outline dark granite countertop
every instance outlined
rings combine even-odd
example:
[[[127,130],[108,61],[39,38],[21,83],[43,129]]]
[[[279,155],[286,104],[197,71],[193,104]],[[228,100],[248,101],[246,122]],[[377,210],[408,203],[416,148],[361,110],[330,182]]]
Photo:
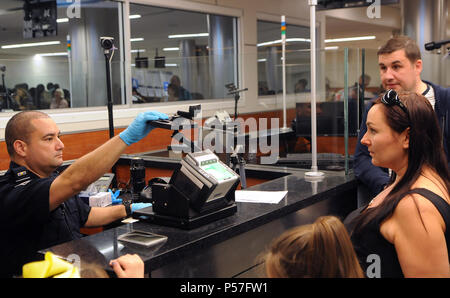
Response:
[[[140,255],[145,263],[147,271],[156,269],[189,253],[215,244],[301,209],[328,198],[332,194],[344,192],[356,187],[356,180],[352,174],[346,176],[341,172],[327,172],[325,176],[321,181],[309,182],[305,180],[304,172],[297,170],[289,175],[249,188],[249,190],[288,191],[288,195],[277,204],[247,203],[237,203],[237,212],[233,215],[191,230],[185,230],[142,222],[130,223],[89,236],[55,246],[47,249],[63,257],[73,254],[80,256],[81,264],[88,263],[95,263],[106,269],[111,269],[108,265],[109,260],[128,253]],[[117,240],[117,236],[133,230],[145,231],[167,236],[168,240],[158,247],[147,248],[133,244],[124,243]]]

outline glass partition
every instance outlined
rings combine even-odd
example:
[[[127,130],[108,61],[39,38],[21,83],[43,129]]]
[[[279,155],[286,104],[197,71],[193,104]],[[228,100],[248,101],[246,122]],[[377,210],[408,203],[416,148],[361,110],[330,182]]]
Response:
[[[366,105],[372,99],[381,92],[378,65],[373,61],[377,61],[376,49],[368,49],[328,47],[317,50],[317,56],[319,61],[317,79],[317,140],[318,166],[319,170],[349,171],[353,166],[353,158],[360,126]],[[241,134],[234,136],[232,132],[204,130],[201,135],[187,135],[188,139],[197,141],[198,146],[206,145],[225,161],[229,162],[229,141],[234,145],[243,145],[245,162],[249,164],[268,164],[306,169],[311,169],[311,106],[310,89],[287,93],[288,125],[292,130],[280,132],[278,129],[282,122],[282,107],[281,94],[266,94],[258,98],[262,100],[267,99],[263,104],[272,105],[265,111],[261,112],[261,116],[270,118],[254,119],[260,115],[249,117],[245,115],[238,114]],[[240,59],[247,61],[251,59],[259,59],[252,53],[241,55]],[[290,51],[286,53],[287,61],[298,52]],[[170,156],[169,152],[156,152],[154,156]],[[309,50],[303,49],[304,56],[310,57]],[[210,121],[220,119],[207,119],[205,123]],[[180,58],[173,58],[177,63]],[[311,68],[307,63],[305,69]],[[265,162],[262,157],[268,157]]]
[[[122,104],[125,99],[123,87],[124,63],[122,29],[122,3],[104,0],[93,1],[81,0],[79,1],[55,1],[56,7],[47,7],[47,2],[34,1],[37,3],[24,6],[24,1],[10,1],[0,15],[0,27],[4,28],[0,45],[0,60],[2,80],[1,84],[2,110],[13,110],[105,106],[107,102],[106,81],[106,61],[100,43],[100,37],[104,36],[113,37],[117,50],[112,59],[112,73],[113,103]]]
[[[348,171],[353,167],[353,158],[360,126],[366,105],[372,99],[381,92],[378,65],[373,61],[377,61],[376,49],[343,48],[331,47],[324,49],[319,49],[316,55],[321,62],[318,66],[317,83],[317,138],[318,166],[319,170]],[[267,164],[307,169],[311,169],[311,105],[310,90],[287,93],[287,113],[288,125],[292,130],[278,130],[282,122],[282,103],[280,94],[266,95],[259,97],[260,101],[267,99],[262,105],[266,104],[271,105],[259,115],[237,115],[241,134],[234,135],[233,130],[229,131],[207,129],[203,128],[202,134],[187,135],[188,139],[197,141],[197,145],[211,149],[224,161],[230,162],[230,148],[238,150],[236,145],[243,145],[243,157],[248,164]],[[258,59],[253,53],[242,54],[241,60]],[[220,119],[212,117],[206,120],[204,124],[199,122],[199,127]],[[157,156],[171,156],[169,151],[151,153]],[[295,52],[286,52],[287,60]],[[303,50],[309,58],[309,50]],[[186,147],[188,151],[192,148]]]
[[[362,119],[366,104],[381,92],[378,65],[371,61],[377,61],[376,49],[343,48],[335,47],[327,47],[317,51],[318,64],[316,105],[317,119],[317,154],[319,170],[347,170],[353,166],[352,160]],[[311,166],[311,105],[310,90],[287,95],[288,99],[295,102],[295,115],[291,127],[296,135],[295,144],[291,143],[290,150],[285,158],[280,158],[280,162],[284,165],[308,168]],[[286,50],[287,62],[293,53]]]
[[[133,85],[133,103],[179,101],[201,99],[221,99],[231,97],[225,85],[231,83],[237,85],[238,80],[237,63],[237,19],[233,17],[137,4],[130,3],[130,19],[132,59],[131,69]]]

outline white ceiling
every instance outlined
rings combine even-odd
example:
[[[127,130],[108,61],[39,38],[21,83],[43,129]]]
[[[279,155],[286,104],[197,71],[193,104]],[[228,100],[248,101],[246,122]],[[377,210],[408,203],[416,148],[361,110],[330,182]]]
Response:
[[[365,36],[372,35],[376,36],[376,40],[372,40],[353,42],[347,42],[332,44],[334,45],[338,45],[342,47],[353,47],[373,49],[377,49],[387,40],[391,37],[392,33],[396,28],[380,26],[356,21],[340,19],[332,17],[326,17],[326,38],[329,39],[351,37]]]

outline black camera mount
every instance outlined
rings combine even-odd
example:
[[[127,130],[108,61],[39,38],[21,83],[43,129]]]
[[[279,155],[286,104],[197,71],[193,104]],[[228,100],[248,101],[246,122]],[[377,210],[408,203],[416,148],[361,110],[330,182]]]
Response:
[[[248,186],[246,186],[245,164],[245,160],[242,153],[240,153],[240,145],[236,145],[233,149],[233,153],[228,156],[227,160],[229,159],[231,164],[231,168],[235,171],[238,166],[241,184],[241,188],[244,189]],[[238,101],[240,98],[239,92],[240,93],[248,90],[248,88],[238,89],[233,82],[225,85],[228,90],[228,95],[234,95],[235,103],[234,122],[237,118],[237,107]],[[234,134],[236,138],[238,134],[237,126],[234,126]]]
[[[201,105],[194,105],[189,107],[189,112],[181,111],[177,111],[176,115],[171,116],[166,120],[152,120],[148,121],[153,127],[165,129],[174,131],[173,132],[170,138],[174,138],[181,143],[190,148],[191,152],[196,152],[201,150],[195,143],[187,138],[182,134],[178,134],[180,129],[189,127],[192,128],[196,128],[197,124],[193,121],[196,116],[201,110]],[[173,150],[172,145],[168,145],[168,150]]]
[[[5,106],[2,102],[2,104],[0,104],[0,110],[1,112],[2,108],[10,109],[12,105],[11,104],[11,100],[10,94],[5,84],[5,78],[6,66],[4,65],[0,65],[0,69],[2,78],[2,92],[0,92],[0,97],[4,97],[3,98],[6,104]]]
[[[112,112],[113,102],[112,98],[111,69],[111,61],[114,54],[115,47],[114,46],[114,38],[110,37],[100,37],[100,46],[104,49],[104,53],[106,65],[106,72],[107,94],[108,99],[107,104],[108,109],[109,129],[109,133],[111,139],[114,135],[113,114]]]
[[[114,53],[115,49],[113,41],[115,39],[111,37],[100,37],[100,46],[104,49],[104,53],[106,65],[106,73],[107,95],[107,105],[108,113],[109,129],[109,133],[110,139],[114,137],[113,111],[112,87],[111,78],[111,63]],[[114,187],[117,185],[116,176],[115,175],[112,184]],[[113,166],[112,170],[114,174],[116,174],[116,170],[115,166]]]
[[[228,95],[234,95],[235,103],[235,107],[234,120],[238,119],[237,118],[237,104],[240,97],[239,93],[242,92],[249,90],[247,89],[249,88],[239,89],[237,88],[234,83],[230,83],[225,85],[225,86],[228,90]]]

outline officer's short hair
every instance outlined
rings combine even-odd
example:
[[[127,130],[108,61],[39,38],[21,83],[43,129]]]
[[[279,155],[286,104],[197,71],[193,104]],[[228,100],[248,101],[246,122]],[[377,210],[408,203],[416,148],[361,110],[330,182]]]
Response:
[[[5,129],[5,141],[7,148],[8,153],[10,157],[14,157],[15,154],[14,145],[13,145],[16,140],[21,140],[27,142],[29,139],[30,134],[34,131],[34,127],[31,123],[31,120],[35,119],[44,118],[49,118],[48,114],[38,111],[23,111],[14,115],[8,122]]]
[[[378,56],[385,54],[390,54],[398,50],[405,50],[405,54],[408,59],[411,63],[415,63],[417,60],[421,59],[421,54],[420,50],[418,46],[414,40],[407,36],[395,36],[387,41],[384,45],[380,47],[377,53]]]

